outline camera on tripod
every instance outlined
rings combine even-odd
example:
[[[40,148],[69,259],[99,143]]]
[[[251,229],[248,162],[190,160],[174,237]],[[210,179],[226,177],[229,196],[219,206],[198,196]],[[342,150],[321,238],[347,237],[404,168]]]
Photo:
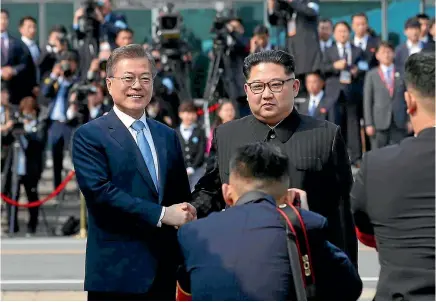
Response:
[[[234,11],[229,8],[225,8],[224,2],[217,2],[215,7],[216,9],[216,14],[215,19],[210,30],[211,33],[215,34],[214,43],[214,47],[221,46],[225,48],[230,48],[234,42],[226,25],[231,21],[235,19]]]
[[[157,30],[156,28],[157,43],[156,47],[160,52],[168,57],[173,58],[180,58],[180,52],[179,50],[180,46],[182,23],[182,16],[178,13],[173,11],[174,9],[174,4],[168,2],[160,11],[159,15],[157,19]]]
[[[89,0],[85,0],[82,4],[83,9],[84,13],[83,15],[84,16],[79,19],[79,27],[80,31],[85,33],[85,34],[89,36],[90,35],[93,37],[98,37],[99,27],[100,24],[96,17],[96,15],[95,10],[102,6],[103,5],[102,1]]]

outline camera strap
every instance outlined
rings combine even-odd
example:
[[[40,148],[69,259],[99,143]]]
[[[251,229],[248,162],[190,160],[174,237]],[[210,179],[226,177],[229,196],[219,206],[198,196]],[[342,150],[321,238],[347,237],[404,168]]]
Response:
[[[287,204],[280,205],[277,209],[280,214],[282,224],[285,226],[287,237],[287,244],[288,252],[296,294],[298,300],[313,300],[316,294],[315,279],[309,242],[305,226],[298,209],[288,202]]]

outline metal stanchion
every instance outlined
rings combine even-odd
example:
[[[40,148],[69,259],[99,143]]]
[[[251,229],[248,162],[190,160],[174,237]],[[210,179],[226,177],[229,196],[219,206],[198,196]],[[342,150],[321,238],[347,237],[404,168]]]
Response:
[[[12,165],[11,188],[11,195],[13,199],[18,199],[17,197],[20,189],[19,184],[19,177],[18,173],[19,161],[19,154],[21,147],[17,137],[13,144],[12,155],[13,156]],[[16,217],[16,213],[18,210],[18,206],[8,205],[10,208],[9,215],[9,235],[11,236],[14,234],[16,221],[15,222]]]
[[[87,217],[86,208],[86,201],[84,196],[82,192],[80,192],[80,231],[76,238],[83,239],[87,238],[87,232],[86,221]]]

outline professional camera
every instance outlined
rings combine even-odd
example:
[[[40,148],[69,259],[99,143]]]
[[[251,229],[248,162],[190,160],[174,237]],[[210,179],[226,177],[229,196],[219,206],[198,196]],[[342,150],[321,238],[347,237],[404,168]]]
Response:
[[[76,98],[74,103],[78,105],[83,105],[87,104],[87,98],[89,94],[93,94],[97,93],[97,89],[95,86],[87,84],[81,83],[74,85],[71,89],[71,93],[76,93]]]
[[[235,16],[233,10],[229,8],[225,8],[224,3],[220,2],[216,2],[216,15],[214,21],[210,30],[211,33],[215,34],[214,42],[214,46],[222,46],[225,48],[230,48],[234,42],[226,26],[231,20],[235,19]]]
[[[168,2],[161,10],[157,19],[157,24],[156,32],[158,48],[162,52],[166,51],[168,56],[174,56],[178,54],[179,45],[181,40],[182,18],[179,13],[173,12],[174,4]]]
[[[100,1],[90,0],[86,0],[82,3],[83,11],[84,9],[84,14],[82,18],[80,18],[79,23],[79,27],[80,31],[84,33],[88,36],[97,38],[99,33],[100,24],[96,17],[95,12],[96,8],[100,7],[103,3]]]

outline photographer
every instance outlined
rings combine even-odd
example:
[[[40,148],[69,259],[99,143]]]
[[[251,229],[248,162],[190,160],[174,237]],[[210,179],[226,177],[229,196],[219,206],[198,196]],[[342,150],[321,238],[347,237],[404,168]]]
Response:
[[[240,19],[230,15],[229,17],[218,19],[214,24],[214,28],[212,28],[212,32],[216,33],[216,37],[214,41],[214,51],[211,56],[214,61],[219,55],[223,63],[219,65],[223,68],[223,82],[225,91],[228,97],[233,101],[237,101],[239,114],[240,118],[251,113],[250,112],[246,100],[244,89],[245,80],[242,73],[244,59],[249,53],[249,39],[244,36],[245,31],[242,23]],[[216,52],[221,50],[221,55]],[[214,64],[213,60],[210,64]]]
[[[50,99],[48,117],[48,140],[49,146],[52,152],[54,175],[54,189],[62,182],[62,176],[64,149],[69,144],[72,128],[68,121],[66,114],[68,107],[68,98],[70,90],[77,81],[77,71],[78,59],[76,53],[72,52],[66,52],[59,63],[55,64],[49,77],[43,79],[41,90],[44,96]]]
[[[102,116],[106,113],[110,111],[110,107],[104,104],[105,95],[104,94],[104,90],[102,86],[98,84],[93,85],[78,85],[72,88],[73,91],[70,96],[69,101],[69,107],[66,114],[69,122],[68,122],[72,127],[76,127],[86,123],[92,120]]]
[[[80,25],[87,22],[93,26],[93,34],[97,41],[107,41],[111,45],[112,49],[116,48],[115,41],[116,36],[119,30],[127,28],[127,22],[125,16],[121,14],[115,13],[112,10],[112,0],[101,0],[95,1],[91,0],[87,0],[82,7],[75,12],[73,22],[73,28],[76,32],[78,40],[86,39],[86,24],[83,26]]]
[[[66,36],[67,33],[65,27],[56,25],[50,31],[47,45],[43,48],[37,64],[39,68],[41,79],[45,78],[49,73],[52,69],[54,65],[65,52],[68,51],[68,42]]]
[[[268,8],[268,19],[271,25],[281,27],[286,30],[287,44],[288,51],[296,58],[295,63],[295,72],[296,76],[300,81],[303,94],[305,93],[305,86],[304,82],[306,74],[313,71],[320,70],[322,62],[322,54],[319,42],[318,30],[319,0],[268,0],[267,4]]]
[[[20,190],[20,185],[23,185],[29,202],[36,201],[39,199],[38,190],[38,183],[42,173],[43,168],[42,159],[44,147],[44,142],[45,125],[39,117],[40,109],[34,97],[26,97],[20,102],[18,119],[16,120],[12,131],[14,140],[18,140],[20,147],[18,151],[18,163],[17,167],[10,165],[6,167],[8,170],[5,183],[4,194],[14,200],[19,200]],[[27,227],[27,236],[31,236],[35,234],[38,222],[39,207],[29,208],[29,219]],[[11,219],[13,219],[13,233],[19,232],[18,217],[18,209],[16,208],[12,212],[12,206],[7,203],[8,221],[8,226],[11,226]],[[18,176],[17,187],[13,188],[12,176],[15,172]]]

